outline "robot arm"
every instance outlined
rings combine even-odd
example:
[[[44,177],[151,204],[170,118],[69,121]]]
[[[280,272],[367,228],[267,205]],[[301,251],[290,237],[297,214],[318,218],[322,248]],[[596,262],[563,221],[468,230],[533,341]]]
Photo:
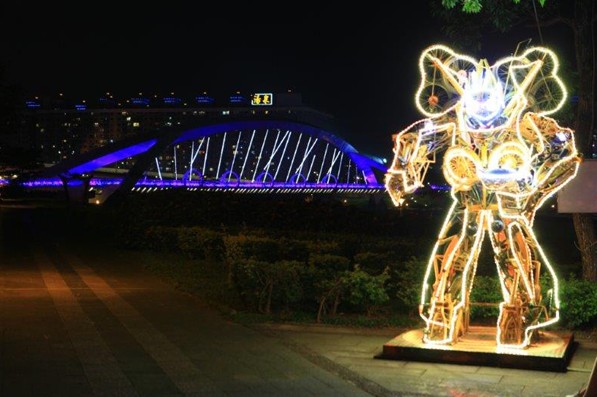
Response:
[[[576,175],[580,161],[575,146],[573,130],[559,126],[556,121],[548,117],[538,115],[534,113],[527,113],[524,118],[527,126],[527,133],[533,130],[535,138],[530,140],[538,152],[535,156],[535,172],[533,178],[534,192],[526,203],[525,212],[532,217],[535,211],[541,207],[545,200],[554,194]]]
[[[422,185],[430,164],[435,163],[437,151],[441,149],[449,142],[455,127],[452,123],[441,125],[434,125],[431,119],[425,119],[413,124],[398,134],[394,135],[394,159],[392,165],[388,170],[385,176],[386,188],[395,206],[401,205],[402,195],[411,194]]]

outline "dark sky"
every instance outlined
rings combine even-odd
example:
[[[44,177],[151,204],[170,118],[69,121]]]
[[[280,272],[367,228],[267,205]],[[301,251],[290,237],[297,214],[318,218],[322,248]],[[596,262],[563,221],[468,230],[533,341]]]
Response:
[[[182,97],[204,91],[214,95],[226,95],[238,90],[244,93],[260,91],[280,92],[289,89],[301,93],[305,104],[334,115],[342,127],[338,132],[361,151],[387,157],[391,155],[391,134],[420,118],[414,108],[413,97],[418,84],[418,56],[424,48],[437,42],[451,43],[442,33],[438,22],[429,17],[427,1],[401,3],[385,5],[359,2],[360,7],[350,7],[339,1],[335,7],[298,2],[278,2],[274,5],[252,2],[240,8],[228,2],[209,2],[159,2],[159,7],[145,3],[135,6],[107,2],[80,2],[69,5],[52,2],[5,4],[1,5],[0,30],[3,51],[0,60],[7,68],[4,80],[18,84],[29,95],[53,95],[61,92],[73,99],[91,99],[109,91],[119,97],[130,97],[139,92],[162,95],[172,91]],[[493,38],[511,53],[522,37],[508,34]],[[475,57],[497,58],[472,52]]]

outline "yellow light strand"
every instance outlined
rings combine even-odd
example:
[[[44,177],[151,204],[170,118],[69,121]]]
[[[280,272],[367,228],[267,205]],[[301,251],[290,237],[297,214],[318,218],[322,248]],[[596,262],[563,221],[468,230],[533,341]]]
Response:
[[[556,121],[546,116],[560,110],[567,97],[565,87],[558,75],[559,63],[552,50],[541,47],[530,48],[521,55],[506,57],[492,65],[458,53],[443,45],[435,45],[426,49],[419,59],[421,81],[415,96],[415,104],[426,118],[412,124],[395,137],[394,160],[386,175],[386,187],[395,205],[401,205],[402,195],[412,193],[422,186],[429,165],[435,161],[435,152],[447,144],[442,169],[447,182],[451,185],[452,204],[442,226],[426,268],[418,312],[426,324],[425,343],[439,346],[456,342],[460,314],[465,308],[474,280],[479,252],[485,233],[489,234],[504,300],[500,305],[496,343],[502,351],[527,347],[535,330],[555,323],[559,317],[559,288],[555,272],[540,246],[532,229],[535,213],[546,201],[577,175],[580,160],[575,147],[573,131],[558,125]],[[513,294],[525,293],[534,305],[542,305],[539,284],[534,273],[535,260],[539,277],[548,273],[553,283],[553,312],[541,311],[529,326],[518,331],[523,340],[508,340],[508,334],[503,338],[501,326],[506,304],[513,301]],[[520,274],[520,284],[506,285],[507,275],[497,259],[505,250],[491,226],[506,220],[504,239],[514,271]],[[455,279],[449,274],[458,259],[456,255],[468,255],[460,274],[460,298],[452,299],[447,289]],[[476,223],[474,235],[465,237],[470,220]],[[457,221],[461,229],[458,234],[447,236]],[[443,333],[431,334],[431,328],[444,329]],[[449,319],[445,319],[445,310],[451,311]],[[444,311],[436,322],[437,310]],[[499,75],[508,77],[504,83],[500,81]],[[456,207],[462,207],[461,213],[457,216]],[[440,94],[448,95],[449,99],[439,98]],[[501,112],[496,113],[497,106],[501,106]],[[546,97],[532,97],[537,93]]]

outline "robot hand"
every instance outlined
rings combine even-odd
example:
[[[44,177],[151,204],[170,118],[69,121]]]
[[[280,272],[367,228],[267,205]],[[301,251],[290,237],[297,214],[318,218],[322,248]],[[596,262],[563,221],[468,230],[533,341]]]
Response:
[[[406,193],[405,176],[404,172],[391,171],[385,174],[385,181],[386,189],[390,196],[394,205],[399,207],[404,201],[403,197]]]

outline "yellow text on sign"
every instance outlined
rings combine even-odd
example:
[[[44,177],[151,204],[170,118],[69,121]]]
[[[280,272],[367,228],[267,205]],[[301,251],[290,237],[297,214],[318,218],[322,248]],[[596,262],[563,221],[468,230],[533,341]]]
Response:
[[[273,103],[273,95],[270,93],[254,93],[251,100],[251,105],[256,106],[271,106]]]

